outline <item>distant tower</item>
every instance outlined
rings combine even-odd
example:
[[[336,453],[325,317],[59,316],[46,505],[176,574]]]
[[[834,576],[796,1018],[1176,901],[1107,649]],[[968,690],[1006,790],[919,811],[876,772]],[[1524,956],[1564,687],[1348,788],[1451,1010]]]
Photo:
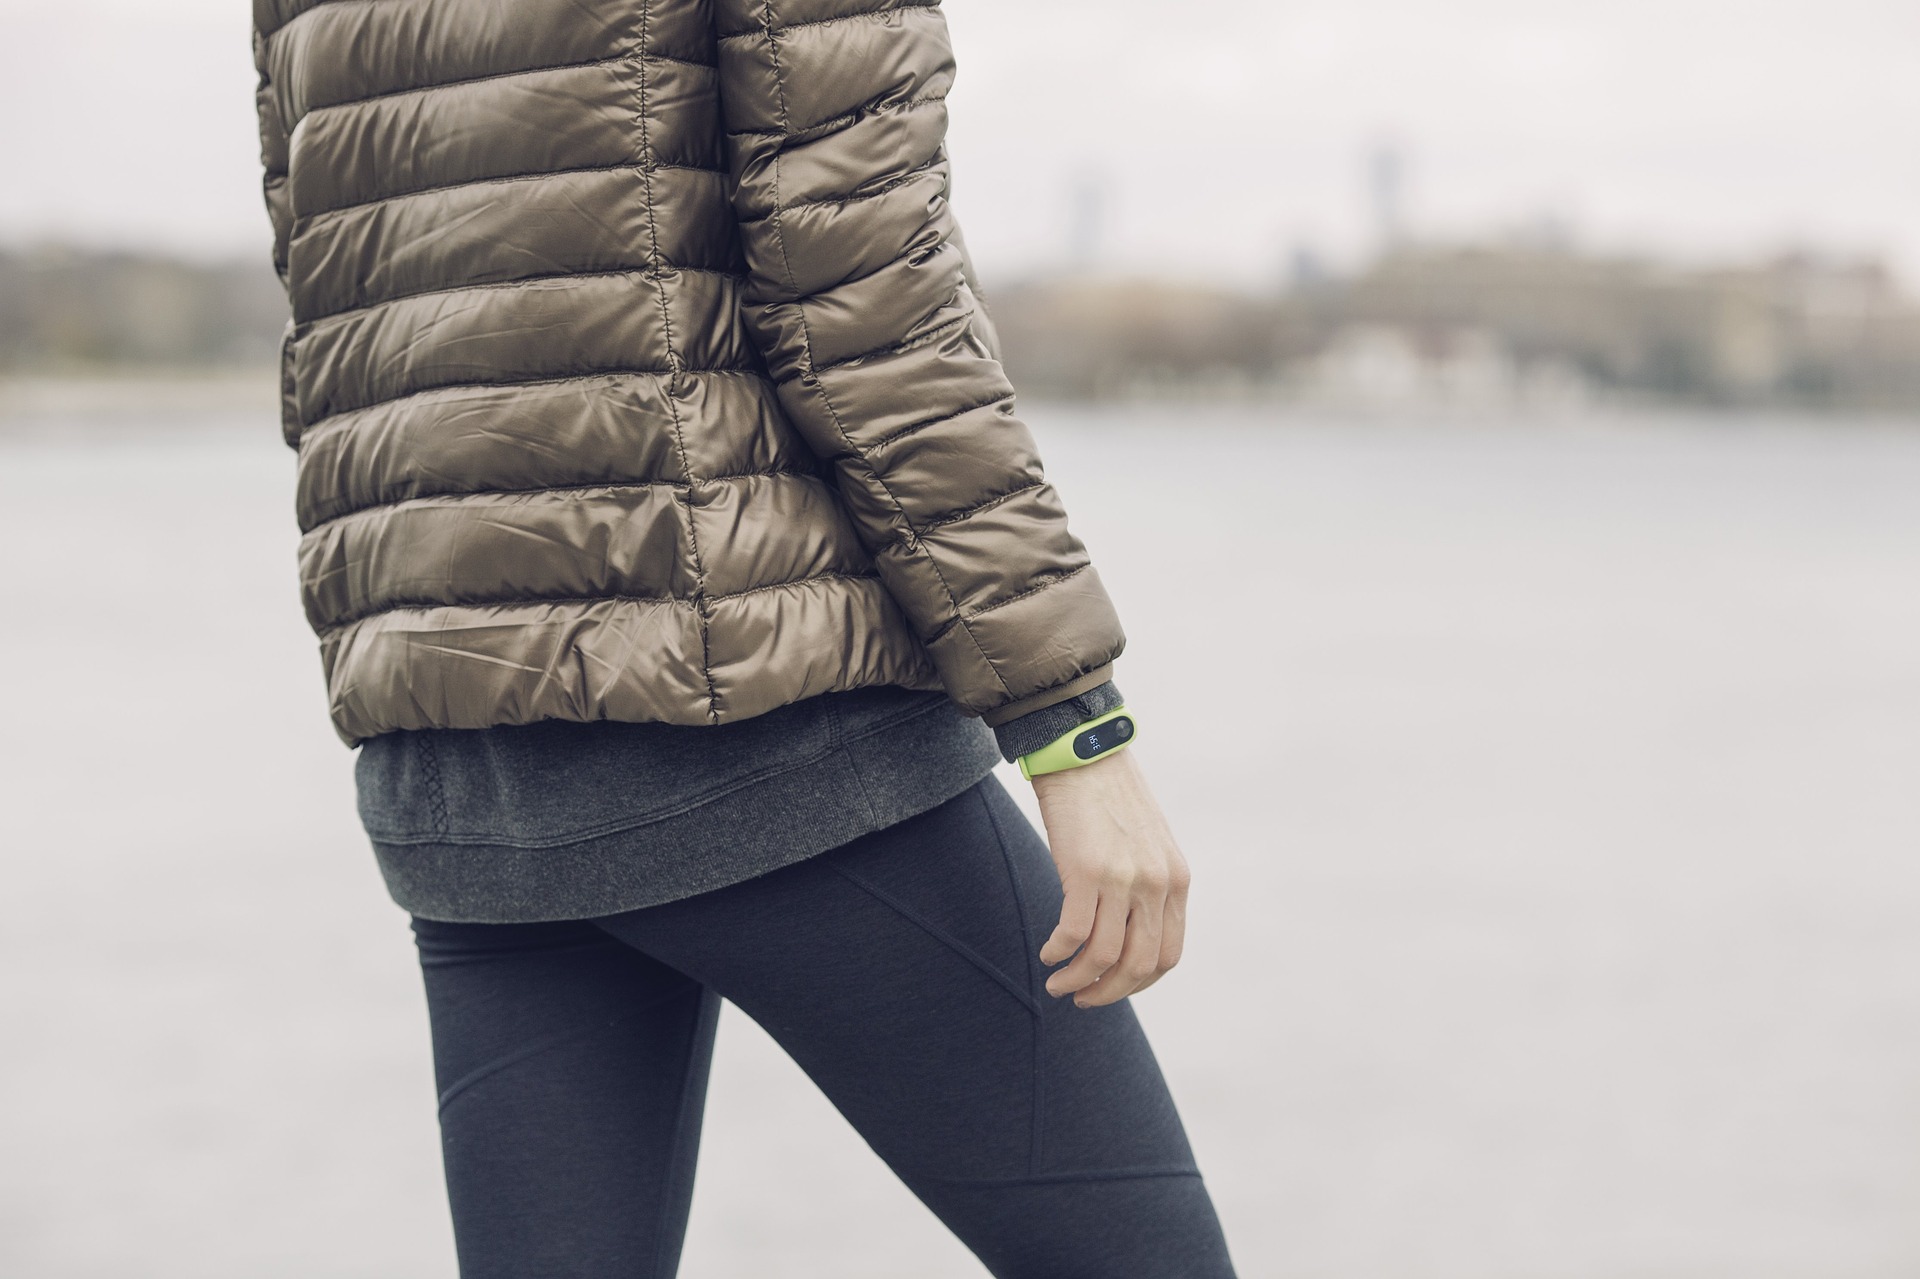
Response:
[[[1083,272],[1091,269],[1099,258],[1107,228],[1110,198],[1109,185],[1104,174],[1094,170],[1086,170],[1076,176],[1069,191],[1067,261],[1074,270]]]
[[[1406,236],[1405,209],[1407,166],[1405,152],[1398,142],[1390,139],[1376,142],[1367,155],[1367,193],[1374,224],[1376,251],[1382,255],[1401,246]]]
[[[1326,284],[1329,273],[1325,263],[1316,249],[1308,243],[1298,243],[1292,247],[1288,258],[1285,285],[1293,291],[1303,293],[1315,291]]]

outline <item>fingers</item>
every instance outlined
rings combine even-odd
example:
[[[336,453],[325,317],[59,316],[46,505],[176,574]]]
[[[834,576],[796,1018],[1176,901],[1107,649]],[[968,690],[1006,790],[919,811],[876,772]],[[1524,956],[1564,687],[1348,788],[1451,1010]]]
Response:
[[[1186,903],[1190,878],[1183,863],[1175,870],[1165,912],[1161,943],[1161,950],[1157,968],[1138,989],[1145,990],[1179,963],[1183,955],[1187,923]]]
[[[1169,895],[1163,919],[1160,952],[1156,968],[1134,989],[1136,994],[1150,987],[1181,961],[1186,929],[1185,892],[1183,884],[1178,891]]]
[[[1126,943],[1128,904],[1125,898],[1117,895],[1103,895],[1099,899],[1091,930],[1079,952],[1067,966],[1051,976],[1046,983],[1047,992],[1056,997],[1072,994],[1088,987],[1119,960]]]
[[[1100,894],[1089,884],[1063,883],[1064,899],[1061,916],[1057,927],[1038,953],[1042,963],[1049,966],[1061,963],[1079,951],[1092,934]]]
[[[1143,984],[1157,973],[1161,950],[1165,897],[1157,901],[1136,902],[1129,914],[1124,945],[1118,960],[1076,998],[1076,1006],[1086,1008],[1112,1004],[1141,988]]]
[[[1148,988],[1181,960],[1186,929],[1186,901],[1191,875],[1177,854],[1166,876],[1151,875],[1142,880],[1127,905],[1123,939],[1117,957],[1107,963],[1104,949],[1097,953],[1091,939],[1079,960],[1050,979],[1047,989],[1056,996],[1078,992],[1075,1005],[1085,1008],[1108,1005]],[[1118,893],[1103,896],[1098,906],[1092,936],[1099,937],[1103,922],[1118,915]]]

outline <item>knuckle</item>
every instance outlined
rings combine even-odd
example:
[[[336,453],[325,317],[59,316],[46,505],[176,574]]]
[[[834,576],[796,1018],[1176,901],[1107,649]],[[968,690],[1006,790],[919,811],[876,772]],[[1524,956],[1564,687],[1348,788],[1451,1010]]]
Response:
[[[1116,945],[1099,945],[1090,949],[1089,954],[1090,959],[1104,969],[1112,967],[1118,960],[1120,956],[1120,947]]]

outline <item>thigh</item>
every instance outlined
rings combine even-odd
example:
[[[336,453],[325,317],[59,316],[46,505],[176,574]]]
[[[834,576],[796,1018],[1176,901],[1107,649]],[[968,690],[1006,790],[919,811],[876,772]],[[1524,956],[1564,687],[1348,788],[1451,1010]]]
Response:
[[[515,925],[454,924],[414,921],[431,1017],[446,1176],[463,1279],[578,1276],[582,1279],[664,1279],[675,1272],[685,1227],[718,1002],[700,983],[582,923]]]
[[[596,921],[601,927],[721,992],[765,1027],[900,1176],[1000,1276],[1209,1279],[1231,1273],[1215,1217],[1160,1070],[1129,1004],[1082,1010],[1046,995],[1037,950],[1059,915],[1060,888],[1046,845],[992,778],[932,811],[798,865],[700,897]]]

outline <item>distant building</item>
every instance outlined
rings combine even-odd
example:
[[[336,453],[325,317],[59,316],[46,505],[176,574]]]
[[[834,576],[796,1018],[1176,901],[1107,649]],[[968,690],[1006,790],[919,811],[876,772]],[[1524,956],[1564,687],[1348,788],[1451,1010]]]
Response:
[[[1383,140],[1374,145],[1366,156],[1366,190],[1378,251],[1383,254],[1394,252],[1403,245],[1407,236],[1406,208],[1408,165],[1406,153],[1397,141]]]
[[[138,253],[86,251],[55,246],[16,252],[0,251],[0,374],[82,373],[110,369],[241,368],[272,365],[289,312],[285,292],[264,259],[209,264]]]
[[[1303,251],[1283,287],[1259,294],[1175,281],[1102,277],[1085,261],[1072,273],[988,291],[1016,385],[1031,393],[1077,398],[1165,393],[1252,395],[1400,408],[1531,409],[1607,398],[1920,412],[1920,309],[1882,264],[1801,253],[1744,265],[1694,269],[1644,258],[1587,254],[1537,235],[1502,244],[1442,246],[1404,240],[1356,274],[1340,275]],[[217,264],[57,248],[0,254],[0,374],[76,374],[123,369],[271,369],[287,313],[284,293],[264,261]],[[1076,233],[1091,254],[1102,214],[1089,204]]]
[[[1568,363],[1598,388],[1697,402],[1728,403],[1789,402],[1867,406],[1920,405],[1920,347],[1912,342],[1919,312],[1895,290],[1888,272],[1877,264],[1826,261],[1800,255],[1740,268],[1686,269],[1641,259],[1529,248],[1469,247],[1408,249],[1385,256],[1349,284],[1337,300],[1313,305],[1335,327],[1354,324],[1399,326],[1417,334],[1465,330],[1493,334],[1522,365],[1544,360]]]

